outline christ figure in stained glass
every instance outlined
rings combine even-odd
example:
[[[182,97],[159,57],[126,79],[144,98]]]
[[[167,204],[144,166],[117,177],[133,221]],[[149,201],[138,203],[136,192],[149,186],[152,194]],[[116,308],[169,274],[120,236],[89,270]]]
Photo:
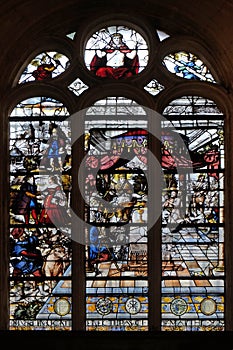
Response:
[[[111,35],[111,40],[106,46],[101,49],[96,50],[96,52],[91,62],[90,69],[98,76],[103,78],[108,77],[115,79],[125,78],[130,77],[138,73],[139,63],[137,53],[135,49],[131,49],[127,46],[123,40],[123,35],[119,33],[115,33]]]

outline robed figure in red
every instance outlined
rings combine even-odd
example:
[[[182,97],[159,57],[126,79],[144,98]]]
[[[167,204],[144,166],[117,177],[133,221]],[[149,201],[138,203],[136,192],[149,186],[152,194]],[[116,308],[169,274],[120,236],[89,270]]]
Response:
[[[63,226],[61,227],[68,225],[69,221],[69,217],[67,211],[67,200],[62,188],[61,184],[59,183],[58,178],[54,175],[49,177],[47,186],[42,192],[43,202],[43,208],[40,215],[39,222],[46,224],[52,224],[58,227]]]
[[[131,49],[123,42],[123,38],[122,34],[118,33],[111,34],[111,40],[104,48],[96,50],[96,53],[93,58],[90,64],[90,70],[100,77],[105,78],[107,77],[115,79],[126,78],[138,74],[139,68],[139,61],[136,49]]]

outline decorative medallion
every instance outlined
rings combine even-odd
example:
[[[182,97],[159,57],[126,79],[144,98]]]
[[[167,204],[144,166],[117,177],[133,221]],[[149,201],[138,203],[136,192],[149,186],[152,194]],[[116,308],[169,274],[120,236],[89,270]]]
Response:
[[[112,302],[109,298],[101,298],[97,301],[96,305],[96,309],[98,313],[104,316],[110,314],[108,313],[112,312],[113,307]]]
[[[200,305],[201,312],[206,315],[213,315],[211,314],[215,313],[216,309],[216,303],[213,299],[209,298],[204,298],[206,299],[203,299]]]
[[[171,303],[171,312],[175,315],[180,316],[186,313],[188,308],[187,303],[184,299],[180,298],[175,298]]]
[[[134,315],[135,314],[136,314],[140,311],[141,307],[141,304],[139,300],[135,298],[129,298],[126,302],[125,307],[127,312]]]
[[[57,300],[56,301],[54,305],[54,309],[55,313],[56,313],[61,316],[63,316],[67,315],[70,311],[70,304],[68,300],[64,298],[60,298]]]

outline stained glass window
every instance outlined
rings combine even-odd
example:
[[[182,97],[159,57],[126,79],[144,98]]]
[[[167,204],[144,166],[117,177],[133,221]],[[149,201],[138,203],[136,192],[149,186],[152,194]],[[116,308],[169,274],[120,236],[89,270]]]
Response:
[[[80,33],[73,28],[65,38],[74,49],[69,58],[60,52],[42,50],[25,68],[16,87],[26,96],[32,96],[31,82],[40,94],[17,101],[9,116],[9,230],[10,252],[9,269],[10,307],[10,330],[55,330],[118,331],[148,331],[156,328],[162,331],[225,331],[224,210],[224,117],[214,100],[189,94],[168,101],[160,117],[156,110],[161,108],[163,98],[176,83],[174,75],[185,79],[184,84],[205,87],[217,82],[208,67],[194,53],[176,50],[149,66],[150,41],[154,34],[157,47],[162,46],[169,35],[159,30],[144,38],[143,29],[117,24],[106,26],[88,35],[82,49],[83,57],[76,57]],[[72,142],[74,123],[80,124],[85,142],[74,148]],[[73,228],[72,222],[72,203],[80,209],[83,225]],[[151,173],[151,149],[158,155],[159,175]],[[150,223],[151,212],[158,210],[162,221],[151,230]],[[153,187],[159,186],[162,173],[160,193],[150,200],[149,178],[153,179]],[[135,99],[128,84],[129,77],[136,77],[135,89]],[[85,238],[77,249],[73,231]],[[83,185],[76,171],[79,166],[85,169]],[[161,59],[164,67],[171,73],[162,78],[163,71],[158,68]],[[148,113],[147,106],[139,105],[138,100],[154,106],[153,113]],[[57,98],[46,96],[52,87],[59,87],[53,91]],[[85,119],[77,114],[85,104]],[[158,140],[153,139],[152,131],[157,126]],[[146,68],[147,77],[140,80],[140,74]],[[70,111],[77,113],[71,121]],[[79,254],[79,262],[73,251]],[[83,198],[85,203],[79,206]]]
[[[163,63],[170,72],[180,77],[191,80],[201,80],[210,82],[215,83],[215,81],[210,71],[206,66],[197,56],[192,53],[185,51],[180,51],[173,54],[168,55],[163,59]]]
[[[148,191],[147,182],[147,123],[144,115],[139,114],[142,108],[133,101],[123,98],[111,98],[99,101],[87,112],[86,129],[86,167],[87,171],[85,192],[86,200],[86,218],[88,225],[86,229],[87,240],[88,244],[86,248],[86,301],[87,305],[86,322],[87,330],[143,331],[148,330],[148,317],[147,226],[147,195]],[[100,107],[103,117],[99,120],[95,117],[99,115]],[[133,119],[129,121],[129,112]],[[93,110],[97,112],[93,118]]]
[[[195,96],[187,96],[173,101],[165,108],[164,113],[173,126],[164,123],[162,134],[162,166],[164,173],[164,177],[162,221],[162,282],[161,286],[162,294],[162,320],[161,329],[167,331],[218,331],[224,330],[224,280],[225,276],[224,267],[224,217],[223,213],[224,199],[224,136],[223,132],[224,122],[223,114],[219,110],[213,101]],[[182,137],[184,147],[189,152],[185,154],[177,140],[176,132]]]
[[[21,76],[19,80],[19,84],[24,83],[31,81],[42,81],[56,77],[62,73],[68,68],[69,64],[69,59],[63,54],[58,52],[52,51],[47,51],[40,54],[33,59],[27,66]]]
[[[144,85],[144,89],[148,91],[151,95],[155,96],[156,95],[165,88],[164,87],[164,86],[159,83],[156,79],[151,80],[145,87]]]
[[[69,223],[69,209],[71,182],[70,125],[65,119],[68,113],[66,108],[61,102],[45,97],[35,97],[21,102],[15,107],[10,116],[10,270],[10,330],[71,330],[71,243]]]
[[[69,90],[71,90],[74,94],[78,96],[82,94],[87,88],[88,90],[88,86],[79,78],[78,78],[74,81],[68,86]]]
[[[146,67],[148,60],[148,48],[145,39],[137,32],[133,29],[123,26],[111,26],[102,29],[92,35],[92,37],[87,41],[85,52],[85,62],[88,69],[97,76],[103,78],[122,79],[130,77],[139,73]]]

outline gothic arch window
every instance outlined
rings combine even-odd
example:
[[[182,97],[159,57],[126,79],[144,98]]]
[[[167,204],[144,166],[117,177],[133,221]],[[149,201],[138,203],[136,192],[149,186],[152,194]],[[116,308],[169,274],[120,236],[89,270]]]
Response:
[[[181,38],[149,25],[145,28],[139,23],[109,21],[105,27],[99,20],[93,30],[67,29],[66,33],[54,47],[51,39],[44,47],[40,39],[40,49],[33,58],[29,53],[28,63],[18,69],[16,81],[8,98],[9,146],[9,196],[8,235],[10,254],[8,270],[9,280],[9,314],[3,316],[10,330],[47,330],[126,331],[224,331],[228,322],[226,312],[225,265],[227,258],[223,252],[227,234],[224,221],[224,192],[225,152],[224,135],[226,106],[216,64],[203,47],[187,37],[183,47]],[[155,208],[159,208],[159,215],[153,223]],[[154,172],[153,162],[160,165],[158,173]],[[78,130],[80,138],[73,134]]]

